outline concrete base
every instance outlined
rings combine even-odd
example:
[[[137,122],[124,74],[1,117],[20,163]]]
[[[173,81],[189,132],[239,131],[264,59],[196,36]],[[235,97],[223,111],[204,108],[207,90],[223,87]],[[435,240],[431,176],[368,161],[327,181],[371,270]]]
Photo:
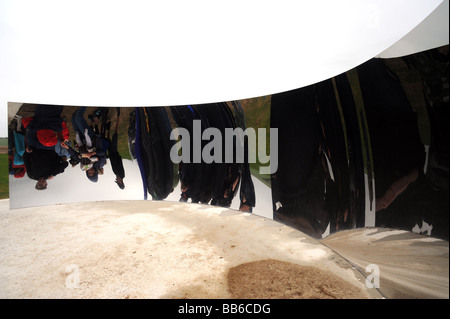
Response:
[[[228,209],[196,204],[148,201],[126,201],[92,202],[46,206],[9,210],[9,200],[0,200],[0,298],[228,298],[384,298],[376,288],[366,288],[365,277],[347,261],[318,241],[294,229],[269,219]]]

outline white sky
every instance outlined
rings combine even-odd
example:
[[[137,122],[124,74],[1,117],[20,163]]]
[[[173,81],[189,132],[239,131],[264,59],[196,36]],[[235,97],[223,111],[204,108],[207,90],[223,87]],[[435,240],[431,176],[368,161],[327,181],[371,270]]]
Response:
[[[108,106],[155,106],[202,103],[243,99],[272,94],[308,85],[344,72],[383,52],[405,36],[428,16],[444,0],[340,0],[305,1],[287,0],[274,1],[262,0],[213,2],[209,0],[126,1],[102,0],[98,1],[80,0],[75,2],[58,0],[0,0],[0,136],[7,136],[7,102],[19,102],[71,105]],[[412,37],[405,47],[410,51],[424,48],[421,43],[431,36],[425,32],[422,36]],[[448,44],[448,14],[443,17],[445,34],[433,33],[433,38]]]

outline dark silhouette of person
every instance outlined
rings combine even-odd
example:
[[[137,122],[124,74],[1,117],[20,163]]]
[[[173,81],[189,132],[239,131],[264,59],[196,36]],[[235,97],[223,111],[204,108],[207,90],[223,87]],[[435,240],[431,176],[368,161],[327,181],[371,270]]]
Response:
[[[65,150],[64,143],[70,139],[69,131],[67,126],[61,115],[64,106],[54,105],[37,105],[35,111],[34,117],[24,119],[24,126],[26,126],[26,151],[30,153],[34,149],[41,149],[52,150],[56,152],[61,156],[66,156],[68,155]]]
[[[115,182],[121,190],[125,188],[124,180],[125,176],[125,170],[124,170],[122,158],[118,150],[118,131],[120,120],[120,107],[116,108],[117,112],[117,117],[113,135],[111,140],[109,134],[109,130],[108,129],[107,139],[110,140],[109,146],[108,151],[108,157],[110,161],[113,172],[116,177]]]
[[[68,165],[68,162],[62,157],[58,155],[55,151],[51,150],[40,149],[36,149],[29,153],[27,151],[24,155],[24,160],[28,177],[37,181],[35,188],[38,190],[43,190],[47,189],[47,181],[53,178],[57,175],[63,173],[65,169]]]

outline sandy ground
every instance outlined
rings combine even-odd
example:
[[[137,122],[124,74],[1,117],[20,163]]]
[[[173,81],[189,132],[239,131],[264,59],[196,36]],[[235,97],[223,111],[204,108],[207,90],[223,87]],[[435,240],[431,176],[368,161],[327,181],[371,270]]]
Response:
[[[323,240],[317,241],[294,229],[267,218],[233,210],[198,204],[150,201],[115,201],[91,202],[34,207],[9,210],[9,200],[0,200],[0,298],[77,298],[90,299],[95,298],[202,299],[277,298],[290,299],[313,298],[439,298],[448,299],[448,243],[442,240],[398,230],[374,228],[358,229],[336,233]]]
[[[298,231],[269,219],[228,209],[185,203],[136,201],[94,202],[46,206],[9,210],[8,200],[0,200],[0,298],[178,298],[281,298],[286,299],[309,298],[383,298],[377,289],[367,288],[364,276],[349,263],[324,245]]]

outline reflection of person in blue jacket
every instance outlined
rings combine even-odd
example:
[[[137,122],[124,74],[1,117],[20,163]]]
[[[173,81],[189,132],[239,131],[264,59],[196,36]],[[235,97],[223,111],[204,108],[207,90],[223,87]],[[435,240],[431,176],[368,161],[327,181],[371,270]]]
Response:
[[[75,132],[76,141],[81,153],[88,153],[93,151],[93,141],[95,134],[91,127],[88,124],[84,118],[84,114],[87,107],[81,107],[76,110],[72,116],[72,125]]]
[[[103,168],[107,161],[107,150],[109,145],[109,141],[103,137],[99,135],[95,135],[95,150],[86,154],[82,154],[81,165],[81,170],[86,171],[86,175],[89,180],[93,182],[98,182],[98,175],[103,175]]]

